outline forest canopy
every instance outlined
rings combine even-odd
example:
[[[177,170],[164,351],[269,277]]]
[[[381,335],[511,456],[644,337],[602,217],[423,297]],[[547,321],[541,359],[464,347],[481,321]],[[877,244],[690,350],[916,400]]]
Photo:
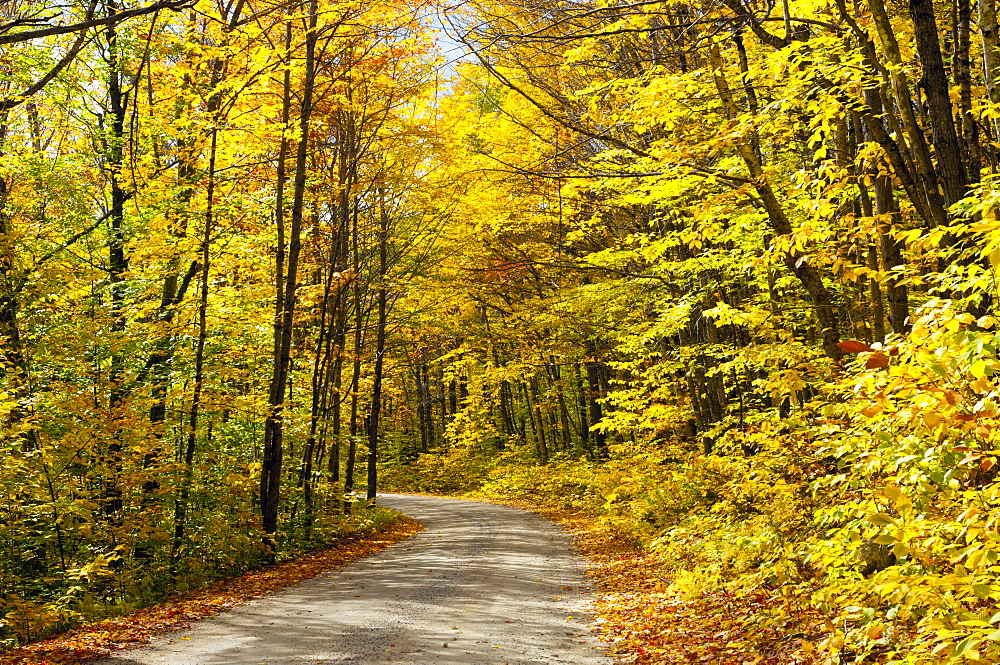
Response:
[[[4,589],[0,643],[10,646],[314,547],[366,518],[357,499],[385,489],[516,499],[581,511],[658,556],[676,594],[771,599],[753,614],[766,639],[786,643],[780,662],[992,663],[1000,659],[997,421],[1000,122],[1000,48],[995,0],[571,1],[472,0],[466,3],[228,0],[93,1],[84,4],[6,3],[0,10],[0,351],[5,368],[0,405],[5,455],[0,474],[0,580]]]

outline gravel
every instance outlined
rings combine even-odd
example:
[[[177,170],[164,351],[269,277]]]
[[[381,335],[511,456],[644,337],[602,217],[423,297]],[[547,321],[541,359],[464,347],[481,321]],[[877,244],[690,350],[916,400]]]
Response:
[[[149,646],[99,661],[93,665],[283,665],[347,663],[502,665],[570,664],[577,665],[609,665],[613,662],[592,634],[586,606],[591,596],[581,557],[573,552],[566,534],[549,521],[518,509],[466,501],[386,494],[379,497],[379,504],[402,511],[425,524],[425,532],[363,560],[197,623],[190,629],[173,632],[154,640]]]

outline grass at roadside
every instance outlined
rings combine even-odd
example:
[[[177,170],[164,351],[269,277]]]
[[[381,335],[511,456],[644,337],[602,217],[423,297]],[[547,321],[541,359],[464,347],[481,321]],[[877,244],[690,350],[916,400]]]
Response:
[[[424,526],[409,517],[399,515],[397,519],[371,531],[355,533],[343,541],[293,559],[213,584],[201,589],[173,596],[165,601],[132,614],[86,625],[55,637],[0,653],[0,665],[48,665],[77,663],[106,656],[127,648],[143,644],[155,635],[187,627],[192,621],[213,615],[246,601],[272,593],[331,569],[338,568],[378,552],[421,531]]]

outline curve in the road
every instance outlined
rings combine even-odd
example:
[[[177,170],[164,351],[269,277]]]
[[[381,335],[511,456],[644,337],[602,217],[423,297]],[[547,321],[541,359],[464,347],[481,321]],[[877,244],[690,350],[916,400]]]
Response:
[[[611,660],[591,633],[586,608],[589,592],[581,558],[573,551],[565,534],[550,522],[525,511],[489,504],[429,497],[381,495],[378,503],[404,512],[425,524],[425,531],[374,556],[200,622],[190,629],[158,637],[150,646],[100,661],[94,665],[292,665],[345,663],[411,665],[531,665],[542,664],[609,665]]]

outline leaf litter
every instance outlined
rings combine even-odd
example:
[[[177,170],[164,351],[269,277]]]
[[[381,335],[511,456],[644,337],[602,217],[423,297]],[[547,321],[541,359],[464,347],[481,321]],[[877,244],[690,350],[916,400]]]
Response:
[[[415,520],[400,514],[398,519],[375,531],[355,535],[343,541],[287,561],[269,566],[192,591],[177,594],[158,604],[131,614],[85,625],[57,636],[0,653],[0,665],[57,665],[72,664],[107,656],[118,651],[143,645],[157,635],[189,627],[191,622],[211,616],[253,599],[268,595],[332,569],[339,568],[381,551],[420,532],[425,527]]]
[[[639,545],[616,535],[597,520],[580,512],[518,500],[494,501],[529,510],[560,524],[570,533],[577,548],[589,561],[589,571],[596,587],[593,611],[597,616],[594,629],[600,640],[608,644],[617,665],[690,664],[719,665],[814,665],[824,661],[816,646],[829,632],[825,618],[808,604],[808,599],[798,594],[784,594],[781,589],[762,589],[742,595],[719,591],[688,600],[672,589],[661,560]]]

